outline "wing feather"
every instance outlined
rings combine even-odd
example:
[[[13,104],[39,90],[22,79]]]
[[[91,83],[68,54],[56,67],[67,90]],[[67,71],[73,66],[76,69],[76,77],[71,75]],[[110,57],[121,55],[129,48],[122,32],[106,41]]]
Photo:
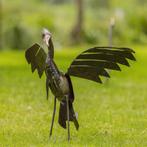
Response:
[[[30,47],[30,48],[26,50],[25,55],[26,59],[29,64],[31,64],[32,73],[33,72],[37,69],[39,77],[41,78],[43,73],[45,69],[45,61],[47,56],[44,50],[42,50],[44,49],[39,46],[41,45],[35,44],[34,45]]]
[[[73,66],[69,69],[68,73],[73,73],[70,75],[78,77],[83,78],[97,82],[102,83],[101,79],[97,76],[94,75],[97,75],[95,68],[92,68],[88,66],[83,67],[85,66]]]
[[[126,60],[124,56],[123,56],[112,54],[98,53],[100,54],[82,54],[77,57],[77,59],[83,59],[98,60],[111,62],[118,63],[129,66],[129,64],[127,60]]]
[[[88,53],[86,52],[91,53],[91,52],[94,53],[101,53],[99,52],[107,54],[109,51],[109,54],[114,54],[122,56],[124,56],[124,57],[129,59],[132,60],[136,61],[136,60],[132,53],[136,53],[132,50],[127,49],[129,48],[123,48],[123,50],[121,49],[116,48],[114,49],[110,48],[113,50],[109,50],[108,48],[104,48],[104,50],[102,47],[102,49],[98,47],[94,48],[93,48],[86,51],[83,53]]]
[[[109,74],[106,69],[112,70],[116,70],[121,71],[119,64],[125,65],[126,66],[130,66],[128,59],[131,60],[136,61],[136,60],[133,54],[135,53],[132,49],[128,48],[110,47],[93,47],[95,48],[91,48],[83,52],[75,58],[68,69],[68,72],[67,72],[69,75],[78,77],[83,78],[97,82],[102,83],[101,79],[98,77],[101,76],[110,77]]]
[[[82,60],[80,61],[76,60],[71,64],[74,65],[83,65],[96,66],[98,68],[107,68],[108,69],[121,71],[120,67],[117,65],[117,63],[105,61],[91,60],[93,61],[87,60]]]

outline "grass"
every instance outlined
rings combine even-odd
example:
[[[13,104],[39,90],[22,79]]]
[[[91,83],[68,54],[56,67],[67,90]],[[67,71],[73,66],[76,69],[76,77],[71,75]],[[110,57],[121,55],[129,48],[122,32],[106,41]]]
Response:
[[[45,87],[45,76],[40,80],[38,77],[37,73],[31,74],[30,68],[27,64],[24,57],[24,52],[6,51],[0,53],[0,128],[0,146],[18,147],[22,146],[27,147],[27,146],[36,147],[57,146],[61,147],[72,146],[74,147],[79,146],[86,146],[90,147],[95,146],[107,146],[105,147],[118,146],[131,147],[138,146],[147,146],[147,72],[146,68],[147,62],[147,48],[143,50],[143,47],[135,47],[136,51],[137,63],[131,63],[132,67],[130,68],[125,68],[122,66],[123,72],[111,72],[111,79],[108,83],[103,85],[77,78],[72,78],[75,94],[75,99],[74,103],[75,111],[78,112],[78,117],[80,128],[78,133],[71,122],[71,141],[67,143],[67,131],[61,128],[58,123],[58,108],[57,110],[52,139],[48,140],[49,129],[52,115],[53,103],[53,97],[50,93],[49,101],[46,100]],[[72,50],[66,50],[56,51],[56,61],[60,68],[66,71],[66,69],[72,60],[80,51],[70,49]],[[57,106],[59,109],[59,102]]]

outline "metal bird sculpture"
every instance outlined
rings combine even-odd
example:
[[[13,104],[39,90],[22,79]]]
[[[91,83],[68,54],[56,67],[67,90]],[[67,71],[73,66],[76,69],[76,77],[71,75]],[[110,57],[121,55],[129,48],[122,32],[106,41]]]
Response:
[[[54,61],[54,48],[52,40],[52,36],[50,32],[46,29],[44,29],[42,33],[42,38],[48,48],[48,53],[46,54],[44,50],[41,46],[36,43],[28,49],[26,50],[25,55],[27,62],[32,65],[31,66],[32,72],[34,72],[36,68],[38,72],[40,79],[45,71],[46,77],[46,89],[47,99],[48,97],[49,89],[51,90],[55,98],[54,99],[54,107],[51,125],[50,132],[50,136],[52,135],[52,131],[53,127],[55,114],[56,110],[56,100],[58,99],[60,103],[59,113],[59,117],[58,121],[62,128],[67,128],[68,132],[68,140],[70,140],[70,126],[69,121],[75,122],[74,123],[76,130],[80,129],[79,128],[79,124],[73,107],[74,98],[74,94],[71,80],[70,76],[74,76],[82,78],[89,80],[91,80],[98,83],[102,83],[102,82],[99,76],[110,77],[106,69],[113,70],[121,71],[121,70],[118,64],[127,65],[125,66],[130,66],[127,59],[133,60],[135,61],[136,60],[133,54],[135,53],[132,49],[128,48],[112,47],[94,47],[86,50],[80,54],[76,57],[68,68],[67,72],[65,74],[60,71],[56,65]],[[67,120],[67,125],[66,123]]]

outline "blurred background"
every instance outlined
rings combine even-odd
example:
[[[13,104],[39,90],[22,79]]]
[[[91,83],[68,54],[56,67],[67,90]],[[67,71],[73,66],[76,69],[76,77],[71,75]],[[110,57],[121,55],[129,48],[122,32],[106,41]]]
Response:
[[[115,19],[115,28],[113,34],[114,35],[113,42],[114,45],[141,44],[147,44],[147,16],[146,18],[147,10],[147,0],[129,0],[125,1],[113,0],[52,0],[32,0],[28,2],[21,0],[1,0],[0,7],[0,49],[6,49],[6,48],[19,50],[27,48],[32,42],[36,41],[40,42],[41,32],[42,28],[46,27],[53,33],[54,41],[58,49],[58,47],[81,44],[91,44],[108,45],[108,33],[110,21],[111,17]]]
[[[69,147],[69,144],[74,147],[85,146],[95,147],[102,146],[106,147],[119,146],[123,147],[138,146],[147,147],[147,72],[146,68],[147,64],[147,0],[0,0],[0,146],[7,146],[11,147],[15,146],[22,147],[28,146],[37,147],[58,146]],[[81,127],[77,133],[72,123],[70,123],[71,131],[71,142],[67,144],[67,132],[58,125],[58,115],[59,101],[57,104],[57,112],[54,125],[53,137],[48,141],[48,132],[52,116],[53,106],[53,95],[49,92],[49,101],[46,101],[45,84],[45,75],[39,80],[37,73],[32,74],[30,65],[27,64],[25,57],[25,50],[36,42],[42,45],[41,32],[44,27],[50,30],[53,36],[53,41],[55,48],[55,61],[61,71],[66,72],[68,67],[74,58],[83,51],[94,46],[106,46],[108,45],[129,47],[134,49],[136,53],[135,56],[138,62],[130,62],[131,68],[121,66],[122,72],[110,72],[111,79],[107,81],[101,77],[104,82],[102,85],[91,81],[72,77],[72,79],[75,95],[74,107],[76,112],[78,112],[78,120]]]

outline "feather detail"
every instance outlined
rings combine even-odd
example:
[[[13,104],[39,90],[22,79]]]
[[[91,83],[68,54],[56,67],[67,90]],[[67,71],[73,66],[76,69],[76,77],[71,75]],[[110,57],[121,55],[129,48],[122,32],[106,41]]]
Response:
[[[69,75],[78,77],[94,81],[100,83],[102,83],[101,78],[100,80],[99,76],[110,77],[108,71],[107,73],[106,69],[112,70],[116,70],[121,71],[119,64],[121,64],[129,67],[130,65],[128,61],[128,59],[131,60],[136,61],[136,60],[133,54],[135,53],[132,49],[128,48],[110,47],[93,47],[95,48],[91,48],[83,52],[75,58],[68,69],[68,72],[67,72]]]
[[[29,65],[30,63],[31,65],[32,72],[33,72],[37,69],[39,77],[41,78],[43,73],[45,69],[45,61],[47,56],[44,50],[42,50],[44,49],[39,46],[41,45],[35,44],[34,45],[30,47],[30,48],[26,50],[25,55],[26,59]]]

